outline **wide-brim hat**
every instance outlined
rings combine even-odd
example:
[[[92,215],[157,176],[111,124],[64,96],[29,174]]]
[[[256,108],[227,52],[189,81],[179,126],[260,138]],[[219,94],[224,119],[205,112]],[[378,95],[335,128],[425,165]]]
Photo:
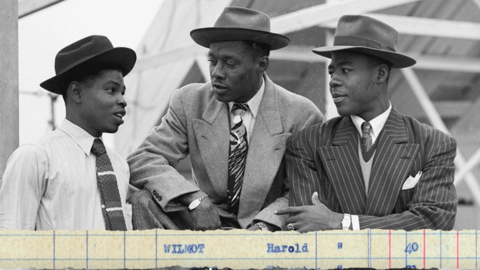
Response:
[[[226,7],[215,23],[214,27],[200,28],[192,30],[190,34],[193,40],[201,46],[209,48],[212,42],[227,41],[250,41],[262,43],[269,45],[271,50],[274,50],[282,48],[288,45],[290,41],[289,37],[279,34],[270,32],[270,18],[266,14],[256,10],[238,7]]]
[[[395,52],[398,39],[398,32],[392,27],[382,22],[367,16],[355,15],[345,15],[340,18],[336,30],[334,38],[333,46],[326,46],[313,49],[313,52],[325,57],[331,58],[331,52],[346,50],[350,50],[374,56],[386,60],[392,64],[391,68],[403,68],[411,66],[415,64],[416,60],[403,54]]]
[[[136,54],[131,48],[119,47],[114,48],[109,39],[104,36],[94,35],[82,39],[60,50],[55,59],[55,76],[41,83],[40,86],[47,90],[57,94],[62,94],[65,89],[67,84],[83,75],[87,75],[103,69],[119,69],[122,73],[124,77],[132,70],[136,61]]]

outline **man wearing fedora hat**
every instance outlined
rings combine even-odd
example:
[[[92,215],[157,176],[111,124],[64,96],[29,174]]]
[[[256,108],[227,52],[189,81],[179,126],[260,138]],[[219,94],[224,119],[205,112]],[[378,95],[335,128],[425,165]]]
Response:
[[[0,229],[45,230],[89,230],[93,229],[124,230],[131,229],[131,205],[126,204],[129,188],[129,172],[128,163],[117,154],[103,145],[102,136],[103,132],[114,133],[123,122],[126,104],[124,97],[125,89],[123,77],[131,71],[136,61],[136,54],[132,49],[119,47],[114,48],[108,38],[103,36],[88,36],[60,50],[55,59],[55,67],[56,75],[40,84],[46,90],[63,96],[66,106],[66,118],[59,128],[44,136],[38,143],[21,146],[11,156],[7,164],[0,191]]]
[[[286,159],[288,176],[292,186],[290,194],[290,207],[276,211],[280,215],[289,215],[286,221],[288,229],[302,232],[335,229],[401,229],[405,230],[426,229],[451,230],[454,224],[457,202],[456,192],[453,184],[455,167],[453,161],[456,154],[456,141],[446,134],[420,122],[411,117],[400,114],[393,109],[388,98],[387,88],[391,68],[405,68],[415,64],[415,60],[405,55],[396,52],[398,33],[389,25],[369,17],[347,15],[340,18],[336,31],[333,46],[322,47],[312,50],[317,54],[332,59],[328,69],[330,76],[330,91],[340,116],[318,125],[312,126],[291,137],[287,143]]]
[[[203,84],[190,84],[174,92],[166,115],[159,126],[154,128],[137,150],[128,157],[131,173],[131,183],[139,188],[145,188],[144,194],[153,198],[153,202],[172,217],[184,215],[188,223],[184,228],[203,230],[225,227],[272,230],[284,228],[284,218],[273,214],[274,210],[288,205],[288,185],[285,181],[285,169],[283,159],[287,137],[305,127],[322,121],[323,116],[315,105],[307,99],[292,93],[273,83],[265,73],[269,64],[269,51],[285,47],[290,42],[286,36],[270,32],[270,19],[265,13],[246,8],[226,7],[213,27],[202,28],[191,31],[191,37],[198,44],[209,49],[208,58],[210,65],[211,82]],[[189,154],[192,162],[193,179],[185,179],[174,167]],[[140,214],[134,211],[134,227],[141,229],[151,228],[144,219],[137,225],[135,216]],[[147,212],[153,206],[149,202]]]

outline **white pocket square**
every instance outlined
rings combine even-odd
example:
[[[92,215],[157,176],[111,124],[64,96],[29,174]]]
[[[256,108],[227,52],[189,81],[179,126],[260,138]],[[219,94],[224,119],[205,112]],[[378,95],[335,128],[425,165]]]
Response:
[[[420,170],[415,177],[409,176],[409,177],[404,183],[402,187],[402,190],[406,190],[414,188],[416,184],[417,184],[421,177],[422,173]]]

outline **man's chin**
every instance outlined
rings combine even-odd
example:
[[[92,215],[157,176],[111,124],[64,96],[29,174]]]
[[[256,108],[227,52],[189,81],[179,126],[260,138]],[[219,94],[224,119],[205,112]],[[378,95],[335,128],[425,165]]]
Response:
[[[215,98],[220,102],[222,102],[227,103],[231,101],[227,96],[215,93],[214,94]]]
[[[104,133],[116,133],[118,130],[120,125],[117,126],[108,128],[108,129],[103,132]]]
[[[339,116],[344,117],[348,116],[352,114],[351,112],[352,111],[347,108],[337,105],[336,106],[337,112]]]

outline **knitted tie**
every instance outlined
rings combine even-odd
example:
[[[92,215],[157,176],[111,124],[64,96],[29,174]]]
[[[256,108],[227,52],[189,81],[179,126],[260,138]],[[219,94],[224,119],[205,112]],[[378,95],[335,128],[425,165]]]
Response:
[[[235,103],[232,108],[232,111],[234,115],[233,122],[234,124],[230,132],[230,149],[228,171],[228,198],[229,208],[232,213],[238,213],[239,199],[243,182],[243,177],[245,169],[246,159],[248,150],[247,131],[242,119],[241,116],[248,109],[248,105],[244,104]]]
[[[372,149],[372,138],[370,134],[371,126],[372,125],[368,122],[363,122],[361,127],[362,129],[362,134],[361,143],[362,155],[365,162],[369,161],[373,154],[375,149]]]
[[[91,151],[96,157],[97,180],[100,190],[102,205],[102,212],[104,217],[106,230],[117,230],[126,231],[126,226],[118,187],[116,177],[114,173],[113,168],[103,143],[100,139],[95,139]]]

